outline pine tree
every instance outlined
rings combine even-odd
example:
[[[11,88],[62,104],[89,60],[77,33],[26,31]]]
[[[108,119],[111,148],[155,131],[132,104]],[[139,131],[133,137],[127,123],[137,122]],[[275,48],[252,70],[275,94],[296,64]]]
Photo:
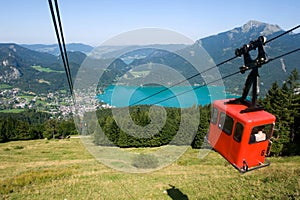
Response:
[[[292,74],[288,77],[287,84],[290,91],[290,92],[294,93],[296,89],[299,89],[300,85],[299,80],[300,78],[297,70],[295,69],[290,73]]]
[[[55,139],[58,135],[57,136],[58,129],[57,120],[51,119],[49,119],[45,124],[45,129],[43,133],[43,137],[49,139],[53,139],[51,138]]]
[[[16,129],[17,135],[17,139],[20,140],[25,140],[32,139],[30,135],[29,128],[30,127],[28,123],[26,122],[18,121],[16,125],[17,125],[15,129]]]
[[[103,129],[104,132],[107,137],[112,143],[117,144],[118,142],[119,135],[120,131],[120,129],[117,124],[113,118],[109,116],[109,117],[106,118],[106,121],[104,126]]]
[[[299,115],[300,99],[299,94],[294,93],[299,87],[299,78],[298,73],[295,69],[289,77],[285,83],[281,87],[275,82],[272,86],[262,103],[266,110],[276,116],[276,128],[274,134],[274,140],[272,150],[271,152],[275,155],[286,155],[299,154],[300,145],[299,142],[299,122]]]
[[[8,139],[6,135],[6,132],[5,121],[1,119],[0,124],[0,142],[4,142],[8,141]]]
[[[289,124],[291,132],[290,137],[289,154],[293,155],[296,154],[300,155],[300,133],[299,129],[300,127],[299,123],[300,119],[300,97],[299,90],[300,86],[299,79],[300,81],[299,75],[297,69],[293,70],[286,83],[286,89],[289,93],[290,107],[291,116],[291,120]]]
[[[192,147],[197,149],[201,148],[204,140],[209,128],[209,122],[210,112],[210,108],[207,106],[203,107],[200,107],[199,109],[201,113],[200,116],[200,122],[198,128],[197,134],[194,139],[192,143]]]

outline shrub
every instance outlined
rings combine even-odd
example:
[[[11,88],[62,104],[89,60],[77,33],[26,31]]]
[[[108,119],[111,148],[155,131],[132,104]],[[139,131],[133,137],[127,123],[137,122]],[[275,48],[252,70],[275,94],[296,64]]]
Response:
[[[148,154],[140,154],[135,157],[134,156],[133,163],[132,165],[137,168],[147,169],[154,168],[158,167],[158,161],[156,157],[152,155]]]

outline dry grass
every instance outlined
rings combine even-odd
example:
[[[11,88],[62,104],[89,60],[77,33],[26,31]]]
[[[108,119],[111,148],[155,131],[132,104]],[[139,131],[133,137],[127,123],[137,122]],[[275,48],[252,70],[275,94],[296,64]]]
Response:
[[[0,144],[0,199],[109,199],[160,199],[265,199],[269,198],[276,199],[300,199],[300,157],[278,158],[271,158],[272,166],[241,175],[220,156],[214,152],[202,159],[198,159],[199,151],[190,149],[178,160],[169,166],[155,172],[139,174],[130,174],[113,170],[96,161],[86,150],[79,139],[70,139],[68,140],[50,141],[44,140],[12,142]],[[144,148],[137,151],[148,152]]]

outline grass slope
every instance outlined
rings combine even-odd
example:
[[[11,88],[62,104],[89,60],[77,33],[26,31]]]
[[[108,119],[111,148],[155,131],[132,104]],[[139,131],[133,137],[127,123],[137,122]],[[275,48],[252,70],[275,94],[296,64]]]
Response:
[[[116,171],[105,166],[95,160],[86,150],[79,139],[71,139],[64,140],[51,140],[19,141],[0,144],[0,199],[100,199],[144,199],[192,199],[300,199],[300,157],[276,158],[271,158],[272,164],[268,167],[241,175],[219,155],[213,151],[202,159],[198,158],[199,150],[189,149],[181,158],[171,165],[158,171],[142,174],[131,174]]]
[[[41,65],[37,65],[35,66],[30,66],[33,68],[38,71],[43,72],[52,73],[50,72],[62,73],[65,71],[59,71],[44,67],[40,66]]]
[[[0,84],[0,88],[1,90],[4,89],[11,89],[14,87],[7,84]]]
[[[1,113],[20,113],[26,110],[24,109],[7,109],[5,110],[0,110]]]

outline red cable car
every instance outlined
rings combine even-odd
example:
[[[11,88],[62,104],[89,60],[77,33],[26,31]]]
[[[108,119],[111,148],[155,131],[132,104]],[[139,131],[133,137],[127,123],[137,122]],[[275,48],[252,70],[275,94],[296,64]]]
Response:
[[[269,153],[271,146],[270,138],[272,137],[274,125],[276,120],[275,116],[263,110],[264,109],[256,104],[258,92],[258,68],[268,62],[263,46],[266,40],[266,37],[259,37],[256,41],[252,41],[235,52],[236,56],[244,56],[244,66],[240,68],[241,74],[250,69],[252,70],[248,76],[245,85],[242,97],[237,99],[227,100],[220,100],[214,101],[212,108],[212,112],[209,132],[207,138],[210,145],[226,159],[237,169],[242,173],[252,170],[267,166],[270,164],[265,158]],[[258,48],[258,55],[256,59],[252,60],[248,51]],[[250,102],[246,99],[251,86],[252,84],[252,101]]]
[[[208,140],[212,147],[226,159],[236,168],[241,172],[244,172],[270,165],[268,161],[265,162],[265,156],[269,154],[270,146],[271,145],[270,138],[272,137],[273,129],[276,118],[271,114],[263,110],[251,112],[240,113],[248,107],[242,104],[226,104],[229,100],[218,100],[213,103],[212,116],[210,123],[210,130],[208,136]]]

